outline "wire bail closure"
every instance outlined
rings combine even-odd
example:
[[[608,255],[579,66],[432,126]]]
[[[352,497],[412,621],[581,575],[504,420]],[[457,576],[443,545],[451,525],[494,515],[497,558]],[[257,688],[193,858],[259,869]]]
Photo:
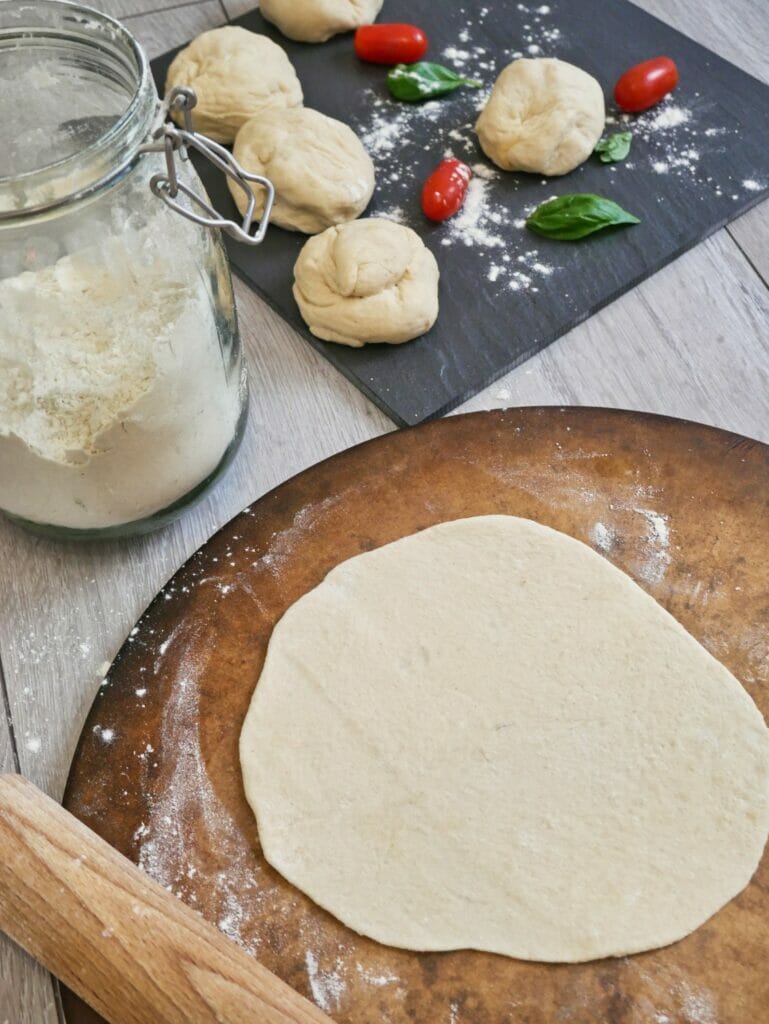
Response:
[[[259,245],[264,240],[275,197],[274,186],[266,177],[247,172],[224,147],[194,130],[192,124],[192,111],[198,100],[193,90],[187,87],[176,87],[168,94],[161,107],[163,121],[152,136],[153,141],[140,148],[145,152],[165,152],[166,174],[153,175],[149,184],[153,193],[160,198],[172,209],[193,222],[212,228],[219,228],[238,241],[251,246]],[[240,187],[247,197],[247,208],[240,224],[219,214],[208,201],[187,186],[178,178],[176,162],[177,153],[181,160],[189,160],[188,147],[194,148]],[[264,209],[255,232],[251,233],[256,205],[256,198],[251,182],[261,185],[265,191]],[[165,118],[173,112],[182,113],[185,127],[180,128]],[[180,195],[189,199],[189,205],[180,202]]]

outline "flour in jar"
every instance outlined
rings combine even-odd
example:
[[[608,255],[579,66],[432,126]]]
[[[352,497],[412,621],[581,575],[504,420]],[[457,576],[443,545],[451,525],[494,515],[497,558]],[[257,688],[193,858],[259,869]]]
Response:
[[[241,381],[228,379],[210,294],[192,256],[166,240],[151,219],[144,227],[104,238],[45,267],[0,280],[0,507],[24,519],[78,529],[102,528],[141,519],[165,508],[194,489],[216,469],[235,433],[241,402]]]

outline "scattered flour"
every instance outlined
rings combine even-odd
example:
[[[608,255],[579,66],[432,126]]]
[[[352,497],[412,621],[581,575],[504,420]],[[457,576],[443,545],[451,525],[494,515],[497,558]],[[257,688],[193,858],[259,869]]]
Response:
[[[426,137],[427,128],[438,121],[441,115],[442,103],[440,99],[419,103],[399,103],[382,97],[369,88],[366,92],[367,105],[372,113],[367,123],[357,125],[356,129],[365,147],[376,163],[384,165],[384,169],[391,170],[390,160],[400,151]],[[413,181],[415,176],[413,169],[399,166],[398,180],[403,181]],[[426,145],[426,149],[431,149],[432,145]]]
[[[441,58],[462,73],[485,80],[484,89],[462,90],[452,96],[450,109],[458,115],[454,126],[445,126],[446,100],[415,104],[398,103],[370,88],[366,93],[368,114],[354,126],[376,164],[379,181],[388,181],[389,203],[372,209],[372,214],[418,228],[422,223],[418,197],[425,173],[423,152],[434,154],[436,164],[440,156],[464,160],[472,166],[473,175],[462,210],[437,230],[434,244],[446,248],[458,246],[477,251],[483,282],[497,292],[537,292],[543,280],[551,276],[557,268],[546,263],[537,249],[529,248],[523,213],[528,214],[537,204],[522,212],[514,197],[521,183],[513,176],[504,176],[481,158],[474,127],[477,112],[484,106],[497,71],[510,59],[510,53],[490,54],[486,47],[473,41],[473,27],[488,15],[488,7],[478,9],[460,32],[456,43],[443,49]],[[552,10],[547,4],[531,7],[521,4],[517,8],[525,15],[521,44],[532,48],[532,52],[560,38],[559,30],[546,21]]]
[[[396,206],[388,209],[380,210],[378,215],[382,217],[393,221],[400,224],[407,224],[407,218],[405,212],[402,207]]]
[[[509,206],[493,200],[493,186],[500,178],[500,172],[485,164],[477,163],[472,166],[473,175],[463,207],[456,216],[446,222],[440,244],[444,247],[459,245],[478,250],[483,254],[486,281],[514,291],[530,290],[536,293],[540,282],[554,273],[554,267],[542,261],[539,250],[535,248],[521,248],[515,233],[525,228],[525,221],[512,218]]]
[[[706,171],[708,154],[724,151],[724,135],[739,134],[739,129],[717,125],[701,128],[699,123],[706,117],[712,118],[712,113],[706,109],[701,113],[694,109],[680,105],[672,95],[652,109],[639,115],[621,114],[607,116],[607,125],[615,125],[622,130],[630,130],[634,137],[633,159],[612,166],[615,171],[634,171],[637,165],[648,167],[654,174],[671,176],[705,193],[709,192],[720,198],[729,194],[732,201],[741,198],[734,190],[738,183],[728,174],[715,178]],[[741,184],[743,191],[760,190],[763,186],[747,178]]]
[[[610,552],[616,542],[616,534],[612,528],[599,521],[595,523],[591,531],[591,538],[594,545],[604,552]]]
[[[313,951],[308,950],[305,955],[305,964],[313,999],[320,1008],[327,1012],[335,1012],[339,1007],[340,1001],[346,990],[346,985],[338,970],[330,971],[320,969],[318,959]]]
[[[683,1020],[688,1024],[718,1024],[719,1016],[711,995],[703,990],[694,990],[689,986],[682,983],[682,1007]]]
[[[464,204],[458,214],[446,223],[447,233],[441,241],[442,245],[447,246],[459,242],[469,247],[496,248],[506,248],[507,238],[499,229],[504,223],[504,214],[489,207],[489,179],[474,175],[468,188]]]
[[[378,988],[394,984],[401,984],[401,978],[397,975],[386,969],[377,973],[366,969],[359,961],[356,965],[359,976],[365,980],[368,984]]]
[[[666,515],[647,508],[638,507],[632,510],[644,517],[648,525],[647,536],[646,557],[644,562],[639,569],[640,576],[648,583],[656,584],[662,581],[671,562],[671,557],[669,549],[670,533]]]
[[[650,129],[657,130],[677,127],[691,121],[691,111],[674,105],[669,105],[661,110],[652,117],[650,123]]]

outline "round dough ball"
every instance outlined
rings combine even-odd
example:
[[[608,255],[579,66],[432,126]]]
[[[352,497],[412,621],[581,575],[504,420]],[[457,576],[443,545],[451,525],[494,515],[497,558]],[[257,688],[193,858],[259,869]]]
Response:
[[[281,227],[313,234],[358,217],[369,203],[375,186],[375,175],[373,162],[353,130],[342,122],[306,107],[297,107],[290,110],[268,109],[244,125],[238,133],[233,150],[235,158],[245,170],[268,177],[275,187],[276,195],[271,220]],[[230,190],[241,213],[245,213],[247,202],[244,191],[228,178]],[[260,217],[264,208],[264,192],[259,188],[257,196],[257,213]]]
[[[283,49],[265,36],[231,25],[202,33],[177,55],[169,69],[166,81],[166,94],[175,86],[189,86],[195,90],[198,101],[193,111],[193,128],[220,143],[228,144],[233,141],[240,127],[263,109],[269,107],[290,108],[303,104],[302,88],[291,63]],[[177,122],[183,124],[182,115],[175,115]]]
[[[437,319],[439,270],[435,258],[413,230],[388,220],[375,218],[353,221],[329,229],[307,241],[300,254],[294,269],[294,295],[301,313],[311,332],[321,339],[358,347],[370,342],[403,343],[426,333]]]
[[[324,42],[333,36],[373,22],[382,8],[383,0],[260,0],[260,13],[269,21],[276,25],[285,36],[297,41],[313,43]]]
[[[602,88],[595,78],[572,64],[555,59],[521,59],[513,62],[502,71],[476,124],[476,130],[482,148],[489,158],[503,170],[532,172],[553,176],[567,174],[589,158],[601,136],[605,123],[605,106]]]

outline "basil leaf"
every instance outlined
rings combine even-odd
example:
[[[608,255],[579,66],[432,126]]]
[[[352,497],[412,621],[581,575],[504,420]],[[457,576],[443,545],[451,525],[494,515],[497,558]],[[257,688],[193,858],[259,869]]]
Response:
[[[573,194],[557,197],[542,204],[528,217],[526,224],[531,230],[545,237],[564,241],[577,240],[610,226],[619,225],[639,224],[640,220],[611,200],[594,194]]]
[[[632,140],[632,133],[627,131],[614,134],[598,142],[594,151],[603,163],[618,162],[624,160],[629,153]]]
[[[481,81],[466,78],[458,74],[451,69],[436,63],[426,62],[419,62],[411,64],[398,64],[388,72],[387,80],[390,91],[396,99],[412,102],[417,102],[447,94],[464,85],[477,88],[483,85]]]

